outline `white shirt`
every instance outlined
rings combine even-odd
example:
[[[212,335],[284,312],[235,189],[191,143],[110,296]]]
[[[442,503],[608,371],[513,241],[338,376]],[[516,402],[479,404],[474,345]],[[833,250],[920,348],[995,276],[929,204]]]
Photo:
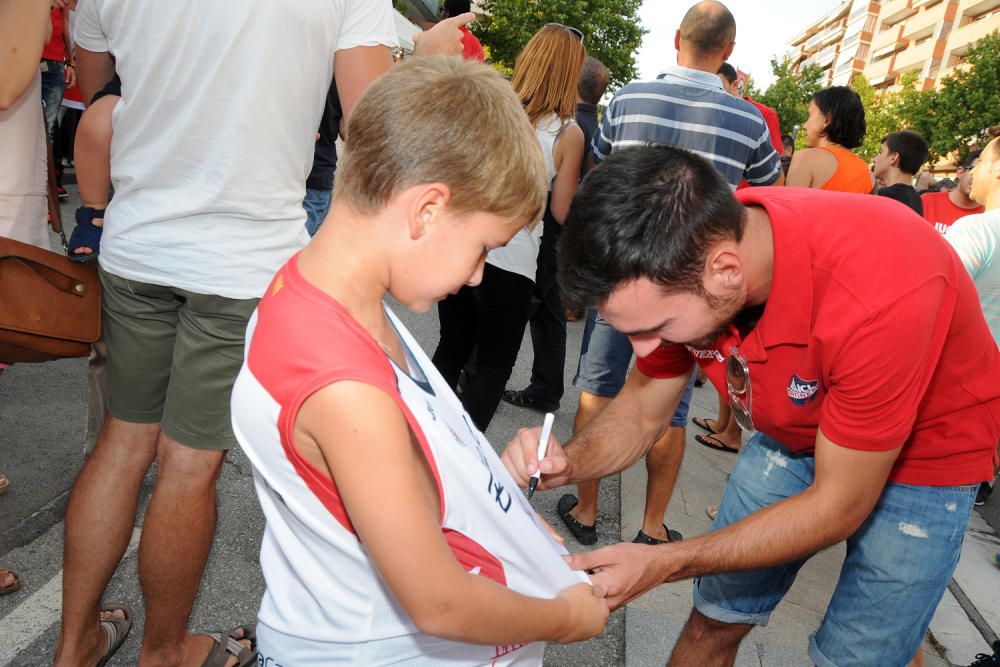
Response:
[[[1000,209],[994,209],[987,212],[963,217],[956,221],[949,229],[945,238],[955,249],[966,268],[971,275],[978,291],[984,314],[996,342],[1000,346]]]
[[[485,262],[497,267],[526,277],[534,281],[537,268],[537,260],[540,242],[543,232],[543,224],[539,220],[531,230],[527,227],[521,228],[505,246],[489,251]],[[551,185],[556,173],[554,158],[555,145],[561,136],[564,126],[557,115],[553,114],[539,122],[535,129],[536,136],[542,149],[546,168],[548,188],[551,192]]]
[[[560,556],[566,551],[550,537],[487,440],[473,425],[458,399],[402,323],[391,312],[387,313],[404,347],[409,372],[391,363],[369,334],[335,300],[304,280],[294,258],[281,270],[247,326],[246,360],[233,389],[232,416],[235,435],[253,466],[255,486],[266,520],[260,560],[267,587],[258,617],[258,644],[262,663],[300,666],[409,664],[414,666],[541,665],[544,643],[515,646],[481,646],[435,637],[419,631],[384,581],[355,533],[334,481],[307,462],[295,447],[294,425],[302,402],[321,388],[339,380],[360,381],[385,391],[401,409],[437,483],[441,508],[440,529],[462,568],[532,597],[551,598],[566,587],[589,579],[570,569]]]
[[[193,0],[80,0],[74,39],[84,50],[112,53],[122,84],[122,98],[114,110],[111,173],[115,195],[107,211],[99,261],[106,271],[130,279],[232,298],[259,298],[277,269],[308,240],[302,202],[326,95],[332,78],[334,51],[360,46],[396,44],[391,2],[362,0],[243,0],[236,2]]]

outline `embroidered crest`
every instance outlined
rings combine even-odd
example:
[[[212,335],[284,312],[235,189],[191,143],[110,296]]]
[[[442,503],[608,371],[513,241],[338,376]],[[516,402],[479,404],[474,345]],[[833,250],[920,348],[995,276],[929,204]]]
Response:
[[[811,380],[813,381],[804,380],[793,374],[788,387],[787,392],[793,403],[799,406],[804,406],[812,400],[818,390],[819,386],[818,380]]]

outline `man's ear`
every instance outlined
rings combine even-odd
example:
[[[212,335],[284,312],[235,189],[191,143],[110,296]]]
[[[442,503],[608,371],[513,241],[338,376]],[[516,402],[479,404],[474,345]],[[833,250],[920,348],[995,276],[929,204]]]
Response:
[[[706,286],[709,290],[718,295],[733,290],[737,290],[741,288],[745,279],[745,273],[743,259],[735,245],[731,243],[722,243],[711,249],[706,260]]]
[[[411,240],[420,239],[427,231],[429,227],[442,220],[446,211],[451,198],[451,192],[449,187],[442,183],[437,182],[413,186],[411,201],[408,207],[408,217],[407,221]]]
[[[680,42],[681,36],[680,31],[679,29],[675,31],[674,44],[675,50],[679,51],[680,49]]]
[[[728,61],[733,53],[735,46],[735,40],[729,44],[726,50],[723,57],[723,61]]]

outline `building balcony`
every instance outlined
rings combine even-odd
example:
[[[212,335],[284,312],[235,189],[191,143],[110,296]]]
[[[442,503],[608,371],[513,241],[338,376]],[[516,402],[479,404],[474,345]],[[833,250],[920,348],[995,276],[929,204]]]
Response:
[[[949,53],[956,56],[965,55],[972,44],[986,36],[1000,29],[1000,13],[989,18],[973,22],[958,28],[953,28],[949,36],[947,47]]]
[[[927,36],[931,36],[938,25],[943,22],[946,5],[941,4],[934,7],[929,8],[919,12],[907,18],[903,26],[903,37],[908,40],[917,40]]]
[[[968,22],[968,17],[974,17],[979,16],[996,8],[1000,7],[1000,0],[961,0],[958,12],[960,20]]]
[[[922,68],[925,63],[932,58],[937,41],[933,39],[929,39],[923,43],[918,45],[911,45],[896,54],[893,69],[898,74],[915,69]]]
[[[884,49],[894,46],[903,40],[899,37],[900,29],[898,25],[894,26],[890,26],[883,30],[876,32],[871,41],[871,50],[874,52],[880,52]]]
[[[884,27],[896,24],[912,15],[915,11],[911,6],[912,0],[889,0],[881,5],[880,19]]]
[[[868,63],[862,72],[869,81],[873,81],[883,79],[891,73],[892,58],[888,57],[883,59]]]

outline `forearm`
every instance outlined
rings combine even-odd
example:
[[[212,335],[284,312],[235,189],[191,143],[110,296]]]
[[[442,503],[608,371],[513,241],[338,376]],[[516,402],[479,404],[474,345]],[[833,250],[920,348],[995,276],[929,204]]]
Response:
[[[558,640],[571,632],[573,622],[568,604],[560,599],[541,599],[523,595],[483,577],[462,572],[458,580],[446,587],[438,588],[437,599],[420,610],[413,620],[421,630],[432,635],[452,640],[487,645],[512,645],[537,641]]]
[[[762,509],[729,526],[670,546],[669,553],[665,550],[659,561],[664,583],[709,574],[769,567],[789,562],[812,554],[845,539],[855,531],[868,513],[856,507],[846,507],[844,503],[826,499],[812,486],[802,493]]]
[[[688,378],[688,374],[667,380],[652,380],[633,369],[625,386],[616,398],[611,402],[566,444],[566,454],[570,461],[572,481],[576,482],[597,479],[626,469],[645,454],[664,433],[684,391]],[[648,400],[650,383],[656,383],[659,387],[655,400]]]
[[[50,5],[47,0],[0,0],[0,42],[3,46],[0,50],[0,99],[0,110],[9,108],[25,91],[38,71],[42,51],[47,40],[46,36],[50,25],[49,17]]]

